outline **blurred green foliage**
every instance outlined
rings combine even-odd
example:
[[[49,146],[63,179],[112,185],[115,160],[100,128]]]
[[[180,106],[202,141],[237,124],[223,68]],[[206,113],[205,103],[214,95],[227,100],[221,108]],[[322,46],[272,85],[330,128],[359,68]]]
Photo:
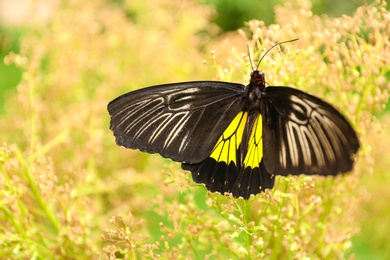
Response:
[[[383,183],[387,183],[389,133],[380,130],[388,125],[388,121],[378,122],[373,114],[385,109],[389,96],[389,14],[383,1],[358,9],[354,15],[332,18],[313,15],[311,2],[303,0],[289,1],[275,8],[275,24],[266,25],[262,21],[251,20],[242,31],[214,37],[220,33],[211,22],[214,10],[195,1],[123,1],[117,6],[100,0],[88,1],[76,0],[62,3],[48,22],[27,28],[23,34],[7,30],[4,52],[6,64],[16,65],[23,74],[16,90],[6,98],[0,124],[0,133],[5,143],[0,147],[0,258],[115,259],[171,258],[248,259],[342,259],[355,253],[357,257],[367,255],[389,258],[387,227],[389,223],[386,201],[390,193]],[[258,60],[262,52],[277,42],[297,37],[301,40],[271,52],[261,64],[271,85],[290,85],[317,95],[338,106],[356,127],[361,138],[362,148],[353,174],[333,178],[326,178],[305,176],[277,178],[276,187],[247,201],[208,193],[204,187],[193,183],[189,174],[180,170],[179,165],[157,155],[151,156],[117,147],[109,127],[109,119],[106,109],[107,103],[120,94],[149,85],[179,81],[214,79],[247,83],[250,70],[246,45],[251,47],[253,60]]]
[[[20,29],[14,28],[0,28],[0,115],[3,114],[4,102],[6,97],[5,96],[8,90],[14,89],[19,82],[21,78],[22,71],[13,64],[5,64],[4,61],[5,56],[12,52],[19,53],[19,40],[21,36],[22,32]]]
[[[214,9],[211,21],[217,24],[222,30],[224,32],[235,30],[244,27],[245,22],[253,19],[262,20],[268,25],[274,22],[275,13],[274,12],[274,6],[282,4],[283,1],[279,0],[260,1],[246,0],[237,1],[233,0],[200,0],[205,4],[209,5]],[[344,1],[336,0],[311,0],[313,6],[312,9],[313,13],[318,15],[325,14],[334,17],[340,16],[344,14],[347,15],[352,15],[356,8],[364,4],[364,0],[342,0]],[[129,17],[136,19],[136,10],[126,10]],[[107,0],[111,2],[119,5],[123,5],[128,1],[124,0]],[[188,12],[191,10],[185,10]]]
[[[214,6],[215,10],[212,20],[214,22],[224,31],[229,31],[238,29],[243,27],[245,22],[254,19],[263,21],[268,25],[274,22],[275,13],[274,12],[274,6],[282,4],[283,1],[279,0],[260,1],[244,0],[239,1],[231,0],[204,0],[205,3]],[[319,15],[326,14],[332,17],[336,17],[345,14],[351,16],[358,6],[360,6],[365,2],[362,0],[345,0],[341,1],[337,0],[313,0],[312,3],[313,7],[312,8],[313,13]]]
[[[216,23],[224,31],[229,31],[236,30],[240,28],[244,27],[244,23],[252,19],[256,19],[264,21],[267,25],[273,23],[274,19],[274,6],[281,3],[281,0],[262,1],[258,1],[244,0],[240,1],[228,0],[205,0],[204,2],[214,7],[215,8],[215,12],[211,20]]]

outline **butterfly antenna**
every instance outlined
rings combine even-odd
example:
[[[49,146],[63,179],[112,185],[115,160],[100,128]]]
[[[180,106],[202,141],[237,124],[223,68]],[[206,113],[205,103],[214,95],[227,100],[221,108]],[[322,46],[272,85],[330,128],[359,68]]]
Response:
[[[250,53],[250,49],[249,44],[247,44],[248,56],[252,70],[253,72],[254,70],[254,69],[251,56]]]
[[[295,38],[297,39],[294,39],[286,41],[280,42],[274,45],[269,49],[265,52],[265,54],[261,57],[260,61],[259,61],[257,66],[256,69],[257,70],[261,62],[268,52],[270,52],[273,48],[282,44],[291,42],[299,40],[299,38]],[[253,65],[252,68],[253,70]]]

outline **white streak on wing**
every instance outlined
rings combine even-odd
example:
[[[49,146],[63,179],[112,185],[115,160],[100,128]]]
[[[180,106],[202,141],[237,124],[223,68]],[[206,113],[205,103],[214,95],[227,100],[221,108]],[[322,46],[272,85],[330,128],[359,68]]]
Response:
[[[291,135],[291,130],[289,126],[289,122],[286,123],[288,124],[284,127],[286,127],[287,141],[286,145],[287,145],[290,152],[290,157],[294,156],[292,154],[293,150],[292,152],[292,147],[291,147],[293,144],[293,139]]]
[[[347,147],[349,144],[348,138],[345,135],[345,133],[341,131],[337,126],[336,128],[334,128],[341,142],[345,144]]]
[[[341,155],[340,152],[341,146],[340,148],[339,143],[335,134],[334,129],[338,127],[333,124],[333,123],[326,118],[322,118],[321,122],[324,130],[324,134],[326,134],[327,140],[327,150],[326,150],[328,157],[332,163],[336,162],[338,157],[339,159]]]
[[[340,144],[344,141],[347,145],[348,143],[348,142],[345,136],[340,130],[335,123],[327,118],[323,121],[325,121],[327,126],[329,126],[329,127],[328,131],[331,138],[331,141],[333,145],[334,155],[335,153],[336,157],[341,158],[342,156],[341,151],[343,148],[344,147]],[[332,130],[332,131],[330,130],[331,128]]]
[[[173,108],[171,105],[175,103],[169,103],[168,108],[169,111],[173,111],[190,110],[192,106],[193,105],[189,103],[185,103],[181,106],[177,108]],[[190,100],[195,98],[192,96],[188,96],[186,97],[181,98],[180,97],[180,101],[186,100]],[[179,100],[174,100],[177,102],[179,101]]]
[[[170,111],[190,110],[192,107],[193,100],[197,99],[196,98],[195,94],[200,92],[200,88],[189,88],[187,89],[179,91],[181,92],[176,92],[170,95],[166,96],[168,107]],[[170,105],[172,105],[179,102],[182,103],[180,107],[174,108]]]
[[[279,155],[280,159],[279,161],[280,161],[282,167],[285,168],[286,168],[286,161],[287,163],[286,154],[286,146],[284,140],[285,139],[281,139],[281,147]]]
[[[308,141],[308,138],[307,138],[309,134],[306,126],[302,126],[299,128],[300,132],[299,137],[302,150],[304,164],[309,167],[312,163],[311,153],[310,148]]]
[[[146,122],[142,122],[143,124],[143,125],[139,127],[136,131],[133,136],[134,140],[135,140],[144,134],[144,132],[148,130],[151,125],[152,124],[157,121],[164,117],[168,115],[161,113],[157,114],[157,112],[155,115]],[[151,111],[150,109],[148,112]]]
[[[127,128],[126,126],[125,131],[132,126],[132,123],[129,124],[127,121],[131,117],[135,114],[138,113],[147,102],[145,101],[141,101],[136,103],[131,106],[126,107],[126,109],[124,109],[115,116],[119,116],[124,113],[127,115],[123,116],[122,115],[121,121],[115,126],[118,128],[123,124],[127,123]],[[133,109],[134,106],[137,109]]]
[[[157,113],[157,110],[161,108],[161,104],[163,100],[164,99],[160,98],[161,103],[158,103],[153,107],[148,110],[146,115],[146,111],[143,115],[142,112],[143,108],[144,109],[143,105],[148,105],[149,102],[150,104],[150,100],[146,101],[137,102],[136,105],[137,109],[132,110],[130,114],[129,112],[124,118],[123,116],[122,120],[121,124],[118,124],[119,127],[122,123],[126,123],[126,127],[123,131],[124,134],[128,134],[132,129],[136,125],[144,120],[145,114],[146,116],[148,115]],[[129,122],[128,121],[133,117],[133,121]],[[140,128],[144,128],[145,124]],[[136,114],[140,114],[142,115],[138,115]],[[135,116],[133,115],[137,115],[137,116]],[[134,138],[135,140],[135,135]]]
[[[338,127],[333,121],[329,120],[329,117],[325,117],[316,112],[314,118],[317,120],[313,121],[317,124],[311,124],[316,128],[321,129],[316,131],[317,136],[319,136],[321,140],[321,143],[325,151],[326,156],[330,163],[334,163],[337,159],[342,157],[341,152],[342,147],[339,140],[343,139],[346,140],[344,134],[340,131]],[[324,115],[326,115],[326,111],[323,111]]]
[[[136,127],[138,123],[142,123],[142,124],[139,128],[135,129],[136,131],[133,136],[133,140],[135,140],[141,136],[145,131],[147,131],[150,126],[155,122],[166,116],[170,115],[168,114],[164,114],[164,112],[158,112],[156,111],[161,110],[161,103],[157,103],[154,107],[147,110],[147,115],[146,113],[141,116],[136,117],[136,119],[128,125],[124,132],[126,135],[135,125]],[[148,115],[152,115],[154,116],[150,118],[146,121],[145,122],[145,117],[150,116]],[[161,100],[163,101],[162,97]]]
[[[319,166],[325,166],[325,160],[323,152],[321,148],[321,145],[317,136],[316,133],[315,133],[312,125],[310,125],[309,124],[308,129],[310,135],[309,139],[312,145],[312,148],[316,159]]]
[[[325,123],[322,117],[319,113],[315,112],[312,117],[311,120],[311,124],[313,128],[315,134],[319,139],[319,143],[322,145],[318,148],[320,149],[324,152],[325,152],[324,156],[324,160],[326,157],[328,159],[328,163],[333,163],[335,160],[331,145],[325,131],[324,132]]]
[[[198,124],[200,120],[203,116],[204,112],[204,109],[202,109],[202,111],[200,115],[198,117],[196,122],[192,128],[193,129],[186,129],[187,131],[186,135],[183,138],[180,145],[179,150],[180,151],[185,149],[189,141],[187,141],[192,135],[192,133]],[[187,111],[188,115],[187,119],[186,117],[186,122],[190,119],[193,115],[192,116],[193,111]],[[184,126],[184,122],[183,125],[181,128]]]
[[[191,87],[184,89],[179,92],[184,93],[186,94],[182,96],[184,99],[184,100],[191,96],[192,97],[190,94],[192,94],[196,93],[201,92],[200,89],[201,88],[195,87]],[[176,91],[175,93],[177,93]]]
[[[289,138],[289,144],[291,159],[293,167],[294,166],[298,166],[299,161],[298,158],[298,154],[297,145],[298,145],[295,138],[294,131],[297,127],[298,126],[290,121],[288,123],[288,128],[287,130]]]
[[[180,116],[181,113],[177,114],[164,114],[162,115],[166,117],[161,123],[160,121],[158,126],[153,132],[149,138],[149,143],[152,144],[163,132],[166,128],[166,127],[170,125],[173,120],[177,117]],[[151,122],[148,122],[148,124],[154,123],[157,119]],[[172,131],[175,131],[173,130],[172,129],[170,134],[172,134]]]
[[[301,99],[295,96],[290,96],[290,100],[293,102],[292,107],[293,109],[289,115],[289,118],[294,121],[298,124],[303,125],[307,123],[307,120],[308,118],[309,119],[311,114],[313,110],[313,108],[312,107],[308,105],[308,103]],[[307,117],[307,119],[304,120],[299,119],[296,115],[297,113],[299,114],[306,115]],[[304,109],[301,108],[304,107]]]
[[[171,131],[167,137],[167,138],[164,144],[164,147],[169,147],[172,143],[177,137],[178,133],[180,133],[185,125],[189,119],[189,114],[188,112],[184,114],[184,115],[175,126]],[[183,139],[181,144],[179,148],[179,153],[181,153],[183,148],[183,141],[187,139],[188,133]]]

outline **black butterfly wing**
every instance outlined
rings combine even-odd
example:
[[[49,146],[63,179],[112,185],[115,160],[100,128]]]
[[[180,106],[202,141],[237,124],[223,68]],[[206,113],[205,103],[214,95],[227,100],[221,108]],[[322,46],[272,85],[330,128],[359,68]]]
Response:
[[[193,180],[198,183],[203,183],[211,192],[230,193],[237,198],[241,197],[245,199],[249,198],[251,194],[255,195],[267,189],[272,189],[274,186],[275,178],[266,171],[262,162],[260,162],[259,166],[253,169],[250,167],[238,167],[234,162],[226,163],[209,157],[201,163],[195,164],[182,164],[182,169],[191,171]]]
[[[193,180],[198,183],[202,183],[212,192],[218,191],[222,194],[226,192],[230,193],[235,197],[242,197],[247,200],[251,194],[256,194],[267,189],[271,189],[274,185],[275,178],[265,169],[262,159],[263,155],[262,134],[262,124],[261,115],[255,111],[250,114],[246,111],[241,111],[225,130],[216,144],[209,157],[200,163],[194,164],[182,163],[182,169],[191,171]]]
[[[343,115],[340,114],[334,107],[318,98],[298,90],[287,87],[266,87],[261,109],[263,116],[264,163],[266,168],[271,174],[282,175],[292,174],[296,175],[301,174],[335,175],[339,173],[344,173],[351,170],[354,160],[354,156],[359,148],[359,141],[355,131]]]
[[[170,158],[176,161],[190,163],[198,163],[206,159],[220,136],[236,115],[242,110],[245,100],[245,86],[239,84],[208,81],[169,84],[150,87],[125,94],[112,101],[108,105],[108,110],[111,117],[110,128],[114,134],[118,145],[151,153],[158,153],[164,157]]]

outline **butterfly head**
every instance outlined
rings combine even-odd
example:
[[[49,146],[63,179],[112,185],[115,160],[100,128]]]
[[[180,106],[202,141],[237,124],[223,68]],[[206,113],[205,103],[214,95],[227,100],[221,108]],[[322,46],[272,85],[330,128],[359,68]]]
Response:
[[[265,87],[265,75],[264,73],[257,70],[254,70],[251,74],[250,84],[257,86],[259,86],[262,91]]]
[[[250,90],[256,89],[256,92],[260,90],[259,94],[260,93],[265,90],[265,75],[264,73],[259,71],[258,68],[261,62],[268,52],[269,52],[275,47],[285,43],[292,42],[298,40],[298,38],[296,39],[281,42],[274,45],[263,54],[256,67],[253,66],[252,60],[250,57],[249,44],[248,47],[248,53],[249,59],[252,69],[251,77],[250,82],[250,86],[251,86]]]

